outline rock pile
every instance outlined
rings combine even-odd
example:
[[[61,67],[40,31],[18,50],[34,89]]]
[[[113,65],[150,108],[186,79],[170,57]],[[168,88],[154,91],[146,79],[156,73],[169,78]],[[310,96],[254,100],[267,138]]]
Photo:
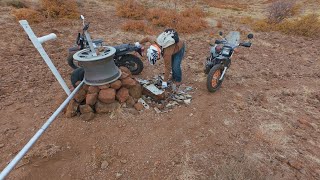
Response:
[[[139,82],[133,78],[129,69],[125,67],[120,67],[122,74],[120,78],[112,83],[100,86],[92,86],[84,85],[78,92],[75,96],[73,100],[71,100],[66,109],[66,117],[72,117],[80,114],[83,120],[88,121],[94,118],[95,113],[109,113],[114,111],[120,108],[124,103],[128,107],[135,107],[138,111],[142,109],[142,104],[138,100],[142,95],[142,88]]]

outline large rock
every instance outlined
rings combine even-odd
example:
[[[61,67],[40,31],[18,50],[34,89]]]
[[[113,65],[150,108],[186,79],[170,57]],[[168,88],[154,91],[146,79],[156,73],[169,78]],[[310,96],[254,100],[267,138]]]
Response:
[[[104,84],[106,85],[97,86],[101,89],[108,89],[110,86],[110,84]]]
[[[122,73],[124,72],[127,73],[131,78],[132,73],[131,72],[127,67],[121,66],[120,69]]]
[[[125,102],[128,98],[129,96],[129,90],[127,88],[123,87],[117,92],[116,96],[117,100],[121,103]]]
[[[94,106],[98,99],[98,93],[93,93],[95,94],[87,94],[86,97],[86,104],[93,106]]]
[[[119,79],[121,79],[121,80],[126,78],[129,77],[130,77],[128,73],[124,72],[123,71]]]
[[[83,89],[81,89],[75,94],[74,99],[79,103],[80,103],[85,99],[86,95],[86,91]]]
[[[120,108],[120,104],[119,102],[115,102],[108,104],[103,103],[99,101],[98,101],[95,106],[96,112],[99,113],[109,113],[115,111],[115,110]]]
[[[137,111],[140,111],[144,109],[144,107],[142,103],[140,102],[139,102],[135,104],[134,107]]]
[[[94,119],[95,115],[93,112],[88,112],[90,113],[85,113],[80,115],[80,118],[85,121],[92,121],[90,120]]]
[[[116,91],[114,89],[110,88],[106,89],[102,89],[99,93],[98,98],[101,102],[109,104],[107,103],[113,103],[115,101]]]
[[[66,117],[70,118],[76,116],[77,114],[79,103],[77,103],[73,98],[69,103],[66,109],[66,114],[65,112]]]
[[[135,80],[129,77],[126,78],[121,80],[122,84],[123,87],[130,88],[136,85],[137,83]]]
[[[140,84],[138,83],[136,83],[136,85],[130,88],[129,91],[130,96],[131,96],[136,99],[139,99],[142,95],[142,88]]]
[[[88,90],[88,94],[98,93],[100,90],[101,89],[97,86],[89,86]]]
[[[93,110],[90,105],[84,104],[86,105],[80,105],[79,107],[81,114],[93,112]]]
[[[89,85],[85,84],[82,86],[82,90],[83,89],[86,91],[88,91],[89,87]]]
[[[135,103],[136,103],[133,97],[129,96],[126,102],[127,106],[132,108],[132,106],[133,108]]]
[[[116,81],[112,83],[111,82],[111,86],[110,84],[111,88],[115,89],[116,90],[120,89],[122,85],[121,81],[119,80]]]

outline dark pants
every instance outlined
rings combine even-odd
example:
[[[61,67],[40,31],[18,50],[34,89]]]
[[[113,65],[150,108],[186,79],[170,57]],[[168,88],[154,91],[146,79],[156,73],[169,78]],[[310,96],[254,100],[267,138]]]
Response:
[[[181,82],[182,81],[182,77],[181,62],[184,56],[185,52],[185,43],[182,48],[175,54],[172,57],[172,77],[173,81],[177,82]]]

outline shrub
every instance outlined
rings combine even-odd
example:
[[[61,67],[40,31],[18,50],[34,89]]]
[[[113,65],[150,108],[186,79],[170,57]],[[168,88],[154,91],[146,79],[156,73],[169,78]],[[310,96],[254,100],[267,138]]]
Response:
[[[229,9],[237,11],[239,11],[247,9],[248,7],[246,4],[242,4],[234,1],[235,2],[228,2],[224,0],[202,0],[203,3],[212,7],[223,9]]]
[[[206,13],[198,7],[193,7],[195,8],[191,8],[185,9],[185,10],[181,12],[181,15],[185,17],[195,17],[193,16],[200,17],[205,17],[206,15]]]
[[[256,21],[251,24],[254,30],[259,31],[278,31],[291,35],[296,35],[310,37],[320,37],[320,24],[319,15],[314,14],[310,14],[310,15],[303,16],[298,19],[290,20],[284,20],[283,22],[279,23],[271,23],[267,20],[269,19],[260,20]]]
[[[44,14],[47,18],[51,17],[52,18],[78,18],[80,15],[78,11],[78,8],[76,0],[41,0],[42,10]]]
[[[27,6],[23,1],[19,0],[2,0],[4,1],[0,1],[0,4],[6,6],[11,6],[17,8],[27,8]]]
[[[119,2],[116,6],[116,14],[121,17],[129,18],[134,19],[141,19],[145,16],[145,12],[146,10],[144,6],[134,0],[125,0],[121,2]]]
[[[171,27],[174,25],[178,15],[178,13],[173,10],[168,10],[155,8],[149,10],[147,16],[147,20],[149,20],[153,25],[161,27],[166,27],[170,26]]]
[[[44,18],[41,13],[35,10],[27,8],[20,8],[22,9],[17,9],[13,11],[13,15],[19,20],[27,20],[32,23],[36,23],[41,22]]]
[[[280,31],[284,33],[289,34],[304,36],[309,37],[320,37],[320,23],[319,16],[315,14],[311,14],[302,17],[297,20],[292,20],[290,21],[288,20],[278,25],[277,26],[276,28]]]
[[[300,6],[293,1],[285,0],[287,1],[279,0],[281,1],[277,1],[270,4],[268,8],[268,20],[272,23],[279,23],[285,19],[291,17],[295,15],[299,12],[300,8]]]
[[[121,28],[125,31],[130,31],[138,33],[145,33],[150,34],[152,33],[152,29],[148,26],[147,25],[143,20],[130,20],[123,24]]]
[[[171,28],[175,28],[178,32],[185,33],[192,33],[200,31],[206,28],[207,26],[207,22],[200,18],[205,16],[205,14],[196,9],[188,9],[179,13],[173,10],[166,9],[162,9],[154,8],[156,9],[151,9],[148,11],[147,20],[149,20],[153,25],[161,27]],[[197,19],[196,21],[194,20]]]

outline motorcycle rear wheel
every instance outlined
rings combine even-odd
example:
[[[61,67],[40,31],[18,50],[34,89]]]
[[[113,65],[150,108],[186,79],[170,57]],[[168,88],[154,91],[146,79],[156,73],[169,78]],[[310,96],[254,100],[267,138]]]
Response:
[[[76,66],[73,58],[73,54],[69,54],[67,58],[68,65],[73,69],[76,69],[80,67]]]
[[[79,81],[81,82],[84,78],[84,68],[78,68],[74,70],[71,75],[71,83],[74,88],[78,85],[75,84]]]
[[[143,63],[140,58],[132,54],[127,54],[123,56],[118,60],[117,59],[116,64],[118,67],[123,66],[127,67],[131,72],[133,75],[137,75],[141,73],[144,67]]]
[[[219,80],[222,74],[224,68],[222,64],[218,64],[214,66],[213,66],[207,76],[207,88],[209,92],[214,92],[218,90],[221,87],[223,80]]]

